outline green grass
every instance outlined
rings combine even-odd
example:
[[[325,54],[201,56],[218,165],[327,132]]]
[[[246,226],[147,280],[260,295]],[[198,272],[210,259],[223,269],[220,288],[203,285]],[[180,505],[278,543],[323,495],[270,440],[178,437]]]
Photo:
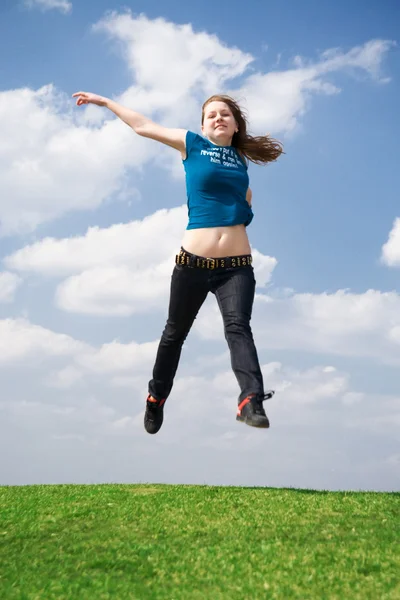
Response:
[[[399,493],[354,493],[283,489],[157,485],[64,485],[51,486],[0,487],[0,598],[32,600],[63,599],[211,600],[292,599],[389,600],[400,599],[399,520]]]

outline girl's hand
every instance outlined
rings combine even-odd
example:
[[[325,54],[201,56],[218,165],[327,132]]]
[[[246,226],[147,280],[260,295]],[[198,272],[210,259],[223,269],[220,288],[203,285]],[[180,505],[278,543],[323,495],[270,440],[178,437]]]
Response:
[[[96,94],[80,91],[82,92],[76,92],[71,96],[77,98],[76,105],[79,106],[85,104],[94,104],[100,106],[105,106],[106,98],[103,97]]]

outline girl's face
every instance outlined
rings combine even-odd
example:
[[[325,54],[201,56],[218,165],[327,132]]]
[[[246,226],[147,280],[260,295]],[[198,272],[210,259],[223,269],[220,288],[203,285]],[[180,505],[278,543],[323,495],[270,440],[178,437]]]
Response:
[[[212,142],[217,145],[230,145],[234,134],[237,130],[237,124],[229,106],[225,103],[221,101],[212,101],[205,107],[204,114],[204,118],[202,128],[202,133]]]

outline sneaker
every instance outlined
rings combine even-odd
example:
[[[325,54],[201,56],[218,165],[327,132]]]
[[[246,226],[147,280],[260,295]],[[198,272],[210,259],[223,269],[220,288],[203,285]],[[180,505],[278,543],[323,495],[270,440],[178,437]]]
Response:
[[[163,413],[165,400],[167,399],[157,400],[150,395],[148,395],[146,402],[146,408],[144,418],[144,426],[146,431],[150,434],[154,434],[158,432],[162,425],[164,415]]]
[[[236,419],[250,426],[261,428],[269,428],[269,422],[262,404],[263,401],[272,398],[275,392],[271,390],[264,394],[263,395],[251,394],[239,403],[237,413]]]

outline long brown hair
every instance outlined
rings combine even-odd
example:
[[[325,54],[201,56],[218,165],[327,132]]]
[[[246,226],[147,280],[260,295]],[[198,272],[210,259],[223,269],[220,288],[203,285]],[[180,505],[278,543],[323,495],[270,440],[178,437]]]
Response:
[[[226,103],[229,107],[238,125],[238,132],[234,133],[231,145],[236,148],[240,152],[242,156],[254,163],[259,164],[264,164],[275,161],[283,152],[283,147],[281,143],[268,135],[253,137],[247,133],[247,127],[248,125],[246,116],[243,110],[235,100],[229,96],[225,95],[213,95],[205,101],[202,107],[202,125],[204,120],[206,106],[211,102],[216,101],[220,101]]]

